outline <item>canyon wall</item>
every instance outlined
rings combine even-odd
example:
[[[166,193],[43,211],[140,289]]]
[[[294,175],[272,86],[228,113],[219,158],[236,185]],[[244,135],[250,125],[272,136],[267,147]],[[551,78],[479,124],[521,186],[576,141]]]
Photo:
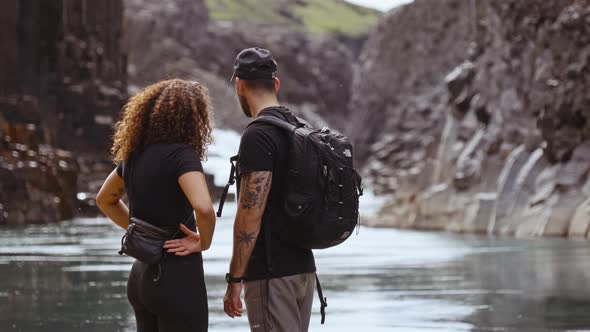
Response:
[[[353,62],[366,35],[358,35],[357,20],[369,25],[377,19],[378,12],[337,1],[260,1],[252,8],[240,1],[217,3],[209,1],[104,0],[43,0],[35,1],[7,0],[0,5],[0,44],[2,48],[0,86],[0,224],[15,224],[52,222],[86,214],[98,215],[94,199],[106,176],[113,168],[109,153],[112,131],[128,92],[133,93],[148,83],[172,77],[200,80],[208,86],[214,102],[216,126],[241,131],[247,120],[242,114],[229,80],[235,55],[243,48],[256,45],[271,48],[279,62],[283,87],[280,98],[313,123],[324,125],[323,115],[333,123],[344,123],[347,110]],[[352,21],[317,20],[316,7],[325,11],[334,9]],[[355,35],[315,33],[331,29],[355,31]],[[214,186],[212,176],[207,176],[212,194],[217,198],[221,189]],[[251,9],[251,19],[242,20],[243,9]],[[212,5],[217,12],[209,13]]]
[[[376,225],[522,236],[588,236],[590,217],[590,121],[590,0],[477,1],[451,0],[436,1],[418,0],[388,14],[368,41],[356,69],[352,90],[351,109],[356,109],[352,123],[361,123],[372,130],[348,131],[353,135],[365,173],[378,191],[392,197],[380,217],[367,223]]]
[[[102,177],[111,170],[112,164],[109,160],[108,149],[113,124],[126,97],[126,55],[121,45],[123,21],[123,5],[121,0],[92,1],[88,0],[72,1],[59,0],[31,1],[7,0],[0,5],[0,46],[3,51],[0,66],[3,72],[0,79],[0,222],[13,224],[56,221],[73,217],[81,207],[76,196],[78,190],[96,192],[101,183],[96,176]]]
[[[369,34],[310,33],[305,26],[306,18],[293,14],[318,3],[282,1],[269,13],[277,22],[221,18],[224,8],[212,10],[210,2],[181,0],[31,1],[6,0],[0,6],[0,45],[4,51],[0,66],[5,74],[0,77],[0,223],[48,222],[72,217],[89,202],[112,167],[108,152],[112,127],[127,94],[127,67],[131,94],[152,81],[174,76],[200,80],[209,87],[215,103],[217,126],[240,130],[245,123],[229,81],[235,54],[242,48],[255,45],[270,48],[278,59],[282,83],[281,100],[317,125],[327,123],[349,135],[355,142],[357,161],[373,189],[390,198],[379,217],[366,223],[374,225],[524,236],[588,236],[590,216],[590,122],[590,82],[590,0],[437,0],[418,0],[389,12]],[[368,14],[354,6],[354,12],[362,16]]]
[[[293,106],[292,110],[321,126],[328,124],[342,129],[347,121],[353,65],[367,34],[352,35],[328,33],[312,33],[307,31],[302,20],[295,16],[298,7],[319,6],[317,1],[259,1],[250,9],[259,12],[269,12],[274,19],[265,21],[255,13],[234,19],[215,19],[206,0],[174,0],[165,2],[154,0],[125,0],[126,38],[130,49],[129,76],[132,92],[152,82],[171,77],[178,77],[200,81],[207,85],[212,96],[217,126],[242,131],[248,120],[243,116],[229,80],[233,72],[233,63],[237,54],[244,48],[258,46],[270,49],[278,63],[278,75],[282,83],[279,97],[282,103]],[[339,8],[343,7],[366,11],[376,18],[377,14],[361,7],[335,2]],[[217,16],[231,12],[231,8],[221,8]],[[243,6],[238,0],[231,6]]]

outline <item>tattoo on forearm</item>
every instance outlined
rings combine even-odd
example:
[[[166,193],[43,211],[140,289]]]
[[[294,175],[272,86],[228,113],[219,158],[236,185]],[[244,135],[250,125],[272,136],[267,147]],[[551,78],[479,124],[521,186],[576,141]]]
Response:
[[[241,266],[243,257],[242,250],[245,248],[254,247],[257,236],[257,232],[247,232],[243,230],[239,232],[239,233],[236,237],[237,248],[237,252],[240,263]]]
[[[265,171],[263,172],[250,172],[243,175],[241,181],[242,186],[239,200],[240,208],[244,210],[261,209],[265,203],[271,186],[272,172]],[[244,224],[243,220],[236,220],[234,246],[234,257],[239,265],[242,266],[247,263],[251,251],[255,245],[259,233],[259,229],[251,232],[244,229],[253,229]]]
[[[244,180],[245,186],[243,194],[241,200],[242,208],[246,209],[261,208],[264,202],[264,198],[265,198],[269,190],[271,181],[271,174],[266,172],[261,174],[262,173],[253,172],[255,173],[248,173],[244,175]]]
[[[256,232],[251,232],[249,233],[245,231],[240,231],[240,232],[237,236],[237,241],[240,247],[244,246],[249,247],[253,245],[254,245],[256,238]]]

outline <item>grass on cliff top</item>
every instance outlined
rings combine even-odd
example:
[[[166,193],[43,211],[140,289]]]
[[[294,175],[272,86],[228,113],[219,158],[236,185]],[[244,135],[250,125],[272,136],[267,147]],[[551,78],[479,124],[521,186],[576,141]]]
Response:
[[[212,18],[216,20],[245,20],[262,23],[279,24],[291,27],[295,29],[313,33],[335,33],[353,36],[365,34],[375,25],[380,15],[379,11],[374,10],[345,2],[341,0],[205,0]]]

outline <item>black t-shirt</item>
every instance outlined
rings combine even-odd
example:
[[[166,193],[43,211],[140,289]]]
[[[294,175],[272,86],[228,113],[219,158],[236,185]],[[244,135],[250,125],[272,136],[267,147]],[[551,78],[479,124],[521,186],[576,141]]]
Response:
[[[246,275],[249,280],[257,280],[275,277],[281,277],[310,272],[315,272],[315,263],[313,254],[311,250],[288,245],[272,234],[272,219],[281,217],[281,207],[283,199],[284,184],[287,173],[287,163],[288,143],[286,134],[281,129],[267,123],[254,123],[245,130],[242,136],[240,144],[238,165],[240,174],[256,171],[272,171],[272,182],[266,209],[263,218],[260,232],[249,262]],[[263,110],[259,115],[270,116],[286,119],[293,116],[286,107],[271,107]],[[268,274],[265,232],[270,222],[270,257],[273,270],[273,275]]]
[[[178,223],[185,223],[190,230],[196,231],[195,219],[192,206],[178,183],[178,178],[185,173],[193,171],[203,172],[201,162],[196,151],[190,144],[153,144],[146,147],[141,151],[133,155],[128,163],[120,162],[117,166],[117,174],[123,178],[130,204],[130,215],[160,227],[178,227]]]

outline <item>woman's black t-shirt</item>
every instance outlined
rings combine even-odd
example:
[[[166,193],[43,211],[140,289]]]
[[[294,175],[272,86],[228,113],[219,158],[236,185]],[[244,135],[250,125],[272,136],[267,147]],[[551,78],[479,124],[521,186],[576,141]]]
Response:
[[[126,191],[130,202],[130,216],[138,218],[159,227],[177,227],[181,223],[185,223],[191,230],[196,231],[195,219],[192,206],[178,183],[178,178],[185,173],[193,171],[203,172],[201,162],[196,151],[190,144],[153,144],[146,147],[141,151],[133,156],[128,163],[120,162],[117,166],[117,174],[124,179]]]

